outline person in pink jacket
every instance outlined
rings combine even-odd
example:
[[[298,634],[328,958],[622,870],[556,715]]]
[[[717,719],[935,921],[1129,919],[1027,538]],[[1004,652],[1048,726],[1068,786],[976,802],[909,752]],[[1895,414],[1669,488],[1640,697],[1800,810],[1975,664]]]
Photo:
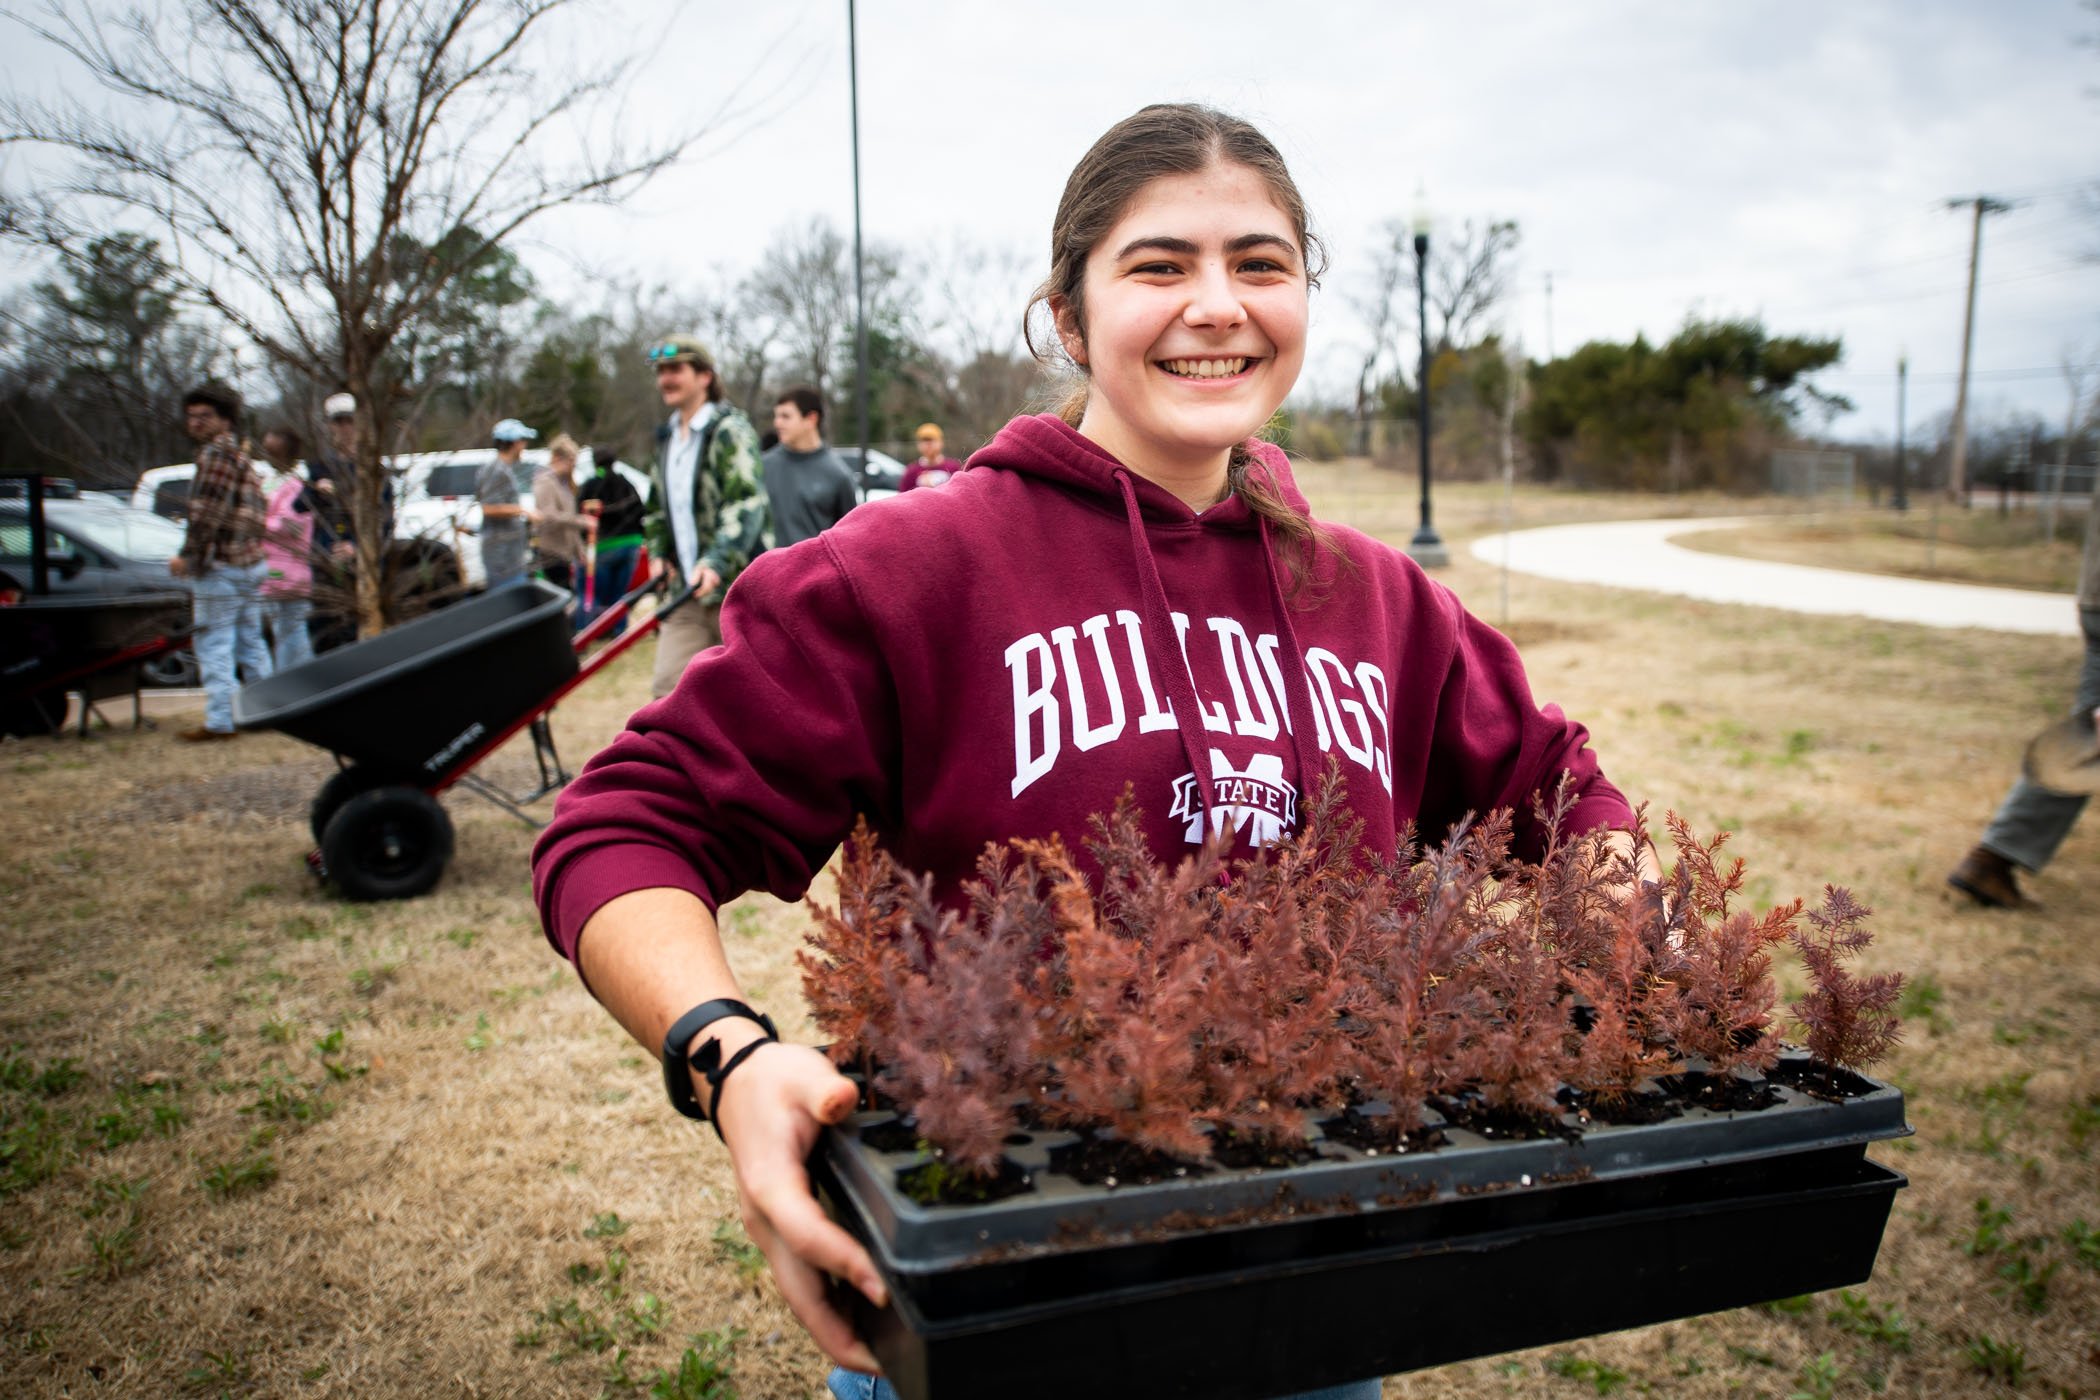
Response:
[[[261,589],[265,621],[272,635],[274,668],[279,671],[314,658],[308,623],[311,612],[312,565],[311,560],[315,518],[309,484],[297,474],[301,443],[298,434],[288,429],[277,429],[264,434],[263,450],[276,475],[267,497],[263,546],[266,568]]]
[[[1616,828],[1613,845],[1631,850],[1629,803],[1603,775],[1582,725],[1533,697],[1515,648],[1395,548],[1312,517],[1281,450],[1255,439],[1299,376],[1320,251],[1282,157],[1254,127],[1204,107],[1157,105],[1113,127],[1072,172],[1052,230],[1050,276],[1038,293],[1077,385],[1060,412],[1016,419],[938,491],[917,490],[750,564],[726,597],[722,645],[694,660],[671,695],[643,708],[564,793],[535,851],[535,889],[547,935],[628,1031],[664,1056],[674,1104],[713,1119],[731,1155],[747,1225],[792,1309],[839,1367],[828,1383],[845,1400],[884,1400],[875,1358],[826,1294],[830,1274],[882,1305],[885,1290],[868,1254],[814,1203],[803,1164],[822,1127],[850,1113],[856,1092],[817,1049],[778,1042],[741,1002],[715,926],[719,904],[755,887],[798,899],[862,814],[890,851],[953,904],[986,842],[1061,834],[1076,852],[1090,817],[1133,789],[1154,855],[1170,865],[1220,833],[1243,852],[1295,832],[1307,790],[1336,762],[1367,843],[1390,853],[1411,821],[1433,842],[1469,812],[1514,808],[1519,849],[1540,853],[1531,797],[1567,778],[1575,795],[1571,829]],[[1368,1380],[1316,1393],[1329,1399],[1376,1396]],[[707,1049],[716,1074],[687,1069]]]

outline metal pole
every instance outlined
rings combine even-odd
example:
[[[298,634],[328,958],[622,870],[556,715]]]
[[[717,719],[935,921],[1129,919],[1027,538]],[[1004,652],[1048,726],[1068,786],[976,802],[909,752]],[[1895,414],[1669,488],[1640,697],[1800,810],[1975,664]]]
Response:
[[[1553,273],[1549,270],[1544,273],[1545,324],[1546,338],[1547,362],[1551,363],[1555,359],[1554,346],[1553,310],[1552,304],[1553,292]]]
[[[1948,200],[1948,207],[1973,206],[1972,244],[1969,261],[1962,350],[1956,403],[1951,428],[1952,437],[1948,489],[1949,496],[1967,502],[1969,485],[1966,475],[1966,414],[1977,291],[1981,230],[1986,213],[2006,212],[2011,205],[1985,195],[1967,199]]]
[[[861,203],[860,147],[858,125],[857,67],[857,22],[855,0],[847,0],[849,27],[849,89],[851,110],[856,310],[856,410],[862,482],[869,480],[870,442],[868,395],[868,345],[865,298]]]
[[[1898,511],[1908,510],[1907,472],[1905,436],[1907,377],[1907,354],[1899,352],[1898,367],[1898,389],[1893,506]]]
[[[1420,524],[1406,551],[1419,564],[1426,568],[1447,566],[1449,562],[1448,552],[1432,524],[1431,497],[1431,424],[1430,391],[1431,362],[1426,310],[1426,265],[1428,238],[1427,232],[1416,232],[1413,241],[1417,265],[1419,343],[1418,420],[1420,483]]]

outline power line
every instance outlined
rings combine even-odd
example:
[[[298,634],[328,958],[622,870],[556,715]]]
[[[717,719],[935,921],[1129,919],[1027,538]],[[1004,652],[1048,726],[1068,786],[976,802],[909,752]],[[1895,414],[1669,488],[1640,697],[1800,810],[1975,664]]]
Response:
[[[2018,369],[1972,370],[1972,379],[2012,379],[2061,376],[2066,366],[2050,366]],[[1899,376],[1893,372],[1839,369],[1832,368],[1816,371],[1818,375],[1859,379],[1891,380]],[[1909,377],[1919,379],[1955,379],[1959,374],[1958,370],[1931,372],[1911,371]],[[2076,371],[2100,370],[2100,362],[2068,366]]]
[[[1914,291],[1853,298],[1836,301],[1816,301],[1813,310],[1833,310],[1935,299],[1961,294],[1960,288],[1933,288]],[[2047,278],[2063,277],[2081,271],[2100,271],[2100,264],[2071,261],[2056,266],[1998,277],[1979,283],[1983,289],[1992,289]]]

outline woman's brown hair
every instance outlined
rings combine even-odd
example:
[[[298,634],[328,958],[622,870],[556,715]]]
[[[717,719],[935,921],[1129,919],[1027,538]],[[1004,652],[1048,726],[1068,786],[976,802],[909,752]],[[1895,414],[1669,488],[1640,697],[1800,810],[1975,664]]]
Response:
[[[1057,299],[1082,340],[1086,332],[1084,277],[1087,258],[1147,184],[1164,177],[1198,173],[1220,163],[1243,166],[1262,178],[1275,204],[1290,222],[1304,259],[1308,286],[1316,286],[1325,264],[1324,248],[1311,230],[1304,200],[1275,146],[1251,124],[1211,108],[1194,104],[1153,104],[1116,124],[1093,145],[1069,176],[1053,223],[1050,274],[1031,297],[1027,315]],[[1228,484],[1282,541],[1295,593],[1319,549],[1333,547],[1330,535],[1286,500],[1264,474],[1249,474],[1250,456],[1243,445],[1234,449],[1228,465]],[[1055,408],[1067,424],[1079,425],[1088,397],[1084,365],[1071,364],[1080,379]],[[1055,353],[1038,344],[1036,331],[1024,321],[1024,335],[1032,353],[1045,362]],[[1054,313],[1050,344],[1056,345]]]

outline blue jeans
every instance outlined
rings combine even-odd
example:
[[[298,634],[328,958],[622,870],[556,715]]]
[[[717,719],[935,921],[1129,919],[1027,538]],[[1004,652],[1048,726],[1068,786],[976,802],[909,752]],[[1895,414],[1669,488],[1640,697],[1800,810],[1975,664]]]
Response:
[[[1984,848],[2030,871],[2039,871],[2053,857],[2087,803],[2086,796],[2058,793],[2033,782],[2022,774],[2013,785],[1979,841]],[[2100,707],[2100,609],[2080,608],[2080,620],[2084,638],[2084,658],[2071,712],[2087,714]]]
[[[315,655],[307,624],[311,611],[311,599],[307,597],[275,597],[266,595],[263,600],[263,611],[273,639],[273,661],[275,670],[285,670],[313,659]]]
[[[268,568],[261,562],[247,567],[216,566],[192,582],[196,629],[192,640],[206,694],[205,728],[216,732],[233,733],[232,703],[240,669],[245,669],[254,680],[272,675],[272,660],[264,638],[260,589]]]
[[[836,1400],[897,1400],[896,1393],[886,1380],[835,1367],[827,1379],[827,1386]],[[1379,1380],[1372,1379],[1301,1393],[1283,1400],[1377,1400],[1381,1389]]]
[[[633,577],[640,545],[625,545],[597,552],[591,583],[592,605],[588,610],[579,608],[577,624],[579,630],[586,627],[621,597],[628,582]],[[617,637],[626,631],[627,619],[623,616],[606,637]]]

